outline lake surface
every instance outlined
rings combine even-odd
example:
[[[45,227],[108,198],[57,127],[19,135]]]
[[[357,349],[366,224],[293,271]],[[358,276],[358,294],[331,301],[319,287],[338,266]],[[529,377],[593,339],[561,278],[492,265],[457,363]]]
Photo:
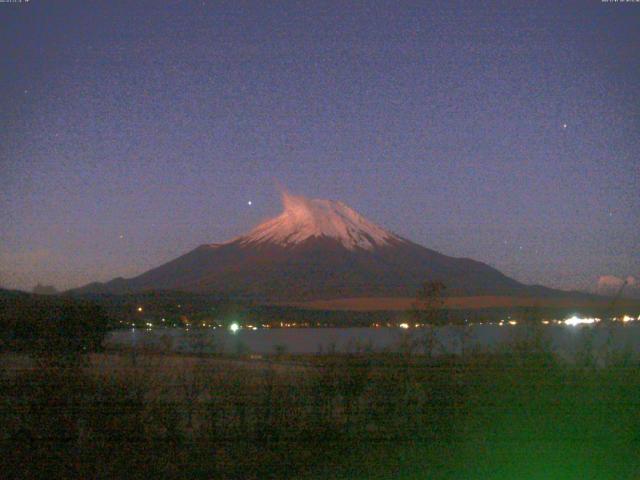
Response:
[[[240,330],[234,333],[223,329],[190,329],[159,328],[150,330],[138,329],[120,330],[109,332],[104,344],[112,347],[149,348],[186,353],[269,354],[280,352],[296,354],[311,354],[333,352],[346,353],[366,350],[379,351],[400,351],[403,345],[413,342],[419,345],[429,329],[371,328],[290,328],[247,330]],[[590,341],[597,350],[609,343],[614,350],[640,353],[640,323],[616,324],[610,327],[549,325],[541,327],[541,331],[553,350],[562,356],[571,359]],[[525,327],[518,326],[478,325],[469,328],[464,345],[490,350],[499,348],[525,335]],[[436,338],[448,352],[460,353],[462,345],[460,331],[450,327],[443,327],[436,330]],[[422,348],[418,346],[416,351],[421,352]]]

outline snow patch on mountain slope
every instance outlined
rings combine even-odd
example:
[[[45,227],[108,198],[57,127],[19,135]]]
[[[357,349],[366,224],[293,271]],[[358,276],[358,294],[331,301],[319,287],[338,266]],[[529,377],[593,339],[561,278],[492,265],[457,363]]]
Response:
[[[252,230],[249,234],[238,239],[243,244],[270,242],[285,246],[295,245],[313,237],[329,237],[337,240],[350,251],[359,248],[369,250],[379,247],[389,245],[391,240],[404,241],[392,233],[367,220],[355,211],[341,202],[327,200],[313,199],[292,195],[285,192],[282,196],[284,211],[278,216],[262,223]]]

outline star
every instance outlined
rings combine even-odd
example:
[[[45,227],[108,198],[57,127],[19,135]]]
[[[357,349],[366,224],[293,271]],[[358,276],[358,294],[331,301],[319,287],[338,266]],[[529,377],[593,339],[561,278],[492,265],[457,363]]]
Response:
[[[121,234],[119,237],[121,239],[125,238],[123,237],[125,236]]]
[[[247,205],[251,206],[252,205],[252,201],[248,201],[247,204]]]
[[[567,129],[567,126],[569,126],[565,123],[562,125],[563,129]]]

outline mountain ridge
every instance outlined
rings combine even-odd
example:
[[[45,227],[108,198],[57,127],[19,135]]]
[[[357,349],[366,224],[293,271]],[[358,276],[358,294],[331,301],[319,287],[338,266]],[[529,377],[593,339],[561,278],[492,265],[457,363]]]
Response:
[[[412,297],[424,281],[435,280],[445,283],[449,296],[507,295],[530,296],[566,295],[566,292],[539,286],[527,286],[507,276],[487,264],[468,258],[451,257],[417,244],[379,226],[341,202],[305,198],[284,192],[282,196],[283,210],[281,214],[263,222],[246,234],[222,243],[204,244],[170,261],[130,279],[118,278],[106,283],[93,283],[72,291],[76,293],[128,293],[158,289],[220,294],[266,302],[323,300],[354,297]]]

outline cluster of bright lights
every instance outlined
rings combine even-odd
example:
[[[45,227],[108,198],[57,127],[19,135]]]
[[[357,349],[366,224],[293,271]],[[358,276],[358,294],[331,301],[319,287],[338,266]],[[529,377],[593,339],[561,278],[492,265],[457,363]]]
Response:
[[[544,325],[554,324],[574,327],[581,325],[591,325],[601,322],[601,319],[596,317],[579,317],[577,314],[565,319],[545,319],[540,321]],[[243,327],[239,323],[235,322],[229,325],[229,331],[234,334],[243,328],[254,331],[260,328],[271,328],[271,325],[267,324],[256,325],[254,324],[247,324]],[[622,316],[609,318],[611,321],[625,324],[636,321],[640,322],[640,315],[636,318],[627,314]],[[499,326],[516,326],[519,322],[509,317],[502,319],[496,324]],[[418,328],[426,326],[420,323],[412,324],[404,322],[394,325],[402,329]],[[280,327],[288,327],[309,326],[309,323],[292,323],[280,322]],[[215,329],[217,325],[208,323],[203,321],[198,325]],[[482,322],[476,322],[472,323],[465,319],[465,323],[469,325],[482,325]],[[150,329],[155,326],[150,322],[145,322],[146,329]],[[384,327],[386,324],[376,323],[371,326],[377,328]],[[183,322],[188,332],[191,325],[190,322]],[[139,312],[143,312],[143,307],[139,306],[135,308]],[[387,323],[386,327],[393,327],[393,323]],[[131,323],[132,330],[136,327],[136,323]],[[166,318],[161,318],[162,323],[167,322]],[[125,325],[129,324],[121,320],[120,323]]]
[[[564,319],[564,324],[570,326],[574,326],[586,324],[593,324],[601,321],[600,320],[599,318],[582,318],[575,315],[565,320]]]
[[[280,325],[280,327],[283,328],[292,328],[303,327],[307,327],[310,325],[307,323],[301,323],[299,324],[295,322],[287,323],[289,322],[282,322],[281,320]]]
[[[517,325],[517,321],[513,320],[512,320],[511,316],[508,316],[507,319],[501,319],[498,323],[499,326],[503,326],[507,324],[513,326]]]

